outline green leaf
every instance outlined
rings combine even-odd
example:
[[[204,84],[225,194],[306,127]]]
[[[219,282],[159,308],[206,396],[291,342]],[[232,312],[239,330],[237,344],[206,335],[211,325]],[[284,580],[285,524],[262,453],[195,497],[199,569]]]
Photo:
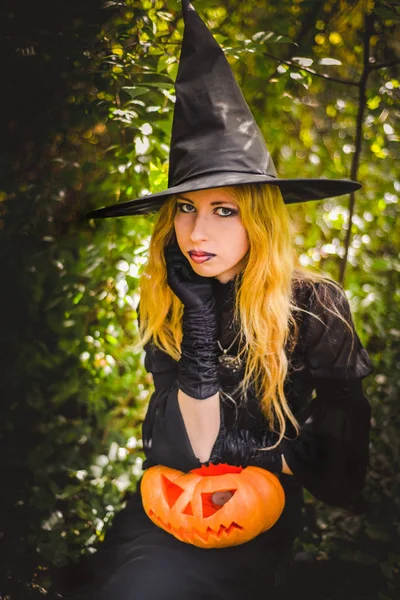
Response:
[[[296,56],[291,58],[292,61],[298,63],[300,66],[305,67],[309,67],[313,64],[313,60],[312,58],[302,57],[298,57]]]
[[[160,72],[165,71],[169,63],[170,57],[166,55],[161,55],[157,63],[157,72]]]
[[[341,61],[337,59],[331,58],[325,57],[327,58],[322,58],[317,62],[321,65],[325,66],[342,65],[342,63]]]
[[[107,334],[106,333],[105,338],[111,345],[115,346],[119,343],[118,339],[114,337],[109,334]]]
[[[170,13],[163,11],[157,11],[157,13],[156,13],[159,18],[163,20],[170,21],[168,22],[174,21],[174,16]]]
[[[220,34],[216,34],[213,36],[217,42],[220,46],[224,46],[225,42],[229,42],[227,43],[230,44],[230,40],[227,36]]]
[[[83,297],[84,293],[83,292],[79,292],[73,299],[73,304],[78,304]]]
[[[355,550],[354,555],[349,557],[350,558],[354,559],[357,563],[371,566],[377,563],[377,559],[374,557],[360,550]]]
[[[174,89],[174,84],[172,81],[170,82],[161,81],[157,82],[153,81],[153,82],[146,81],[145,84],[148,87],[154,87],[156,88],[169,90]]]
[[[121,89],[127,93],[131,98],[134,98],[140,95],[142,95],[148,92],[149,91],[148,87],[138,86],[123,86]]]
[[[392,20],[399,23],[400,17],[394,9],[393,10],[388,8],[382,7],[375,7],[374,9],[374,13],[381,17],[385,19]]]
[[[386,542],[390,541],[392,537],[387,529],[387,524],[383,523],[368,523],[365,532],[369,537],[375,540],[378,540]]]
[[[175,80],[176,79],[179,67],[179,63],[178,62],[174,62],[176,63],[170,64],[167,67],[167,71],[170,77]]]
[[[259,44],[263,44],[267,42],[270,43],[295,43],[291,39],[285,36],[276,33],[272,31],[260,31],[253,35],[251,39]]]

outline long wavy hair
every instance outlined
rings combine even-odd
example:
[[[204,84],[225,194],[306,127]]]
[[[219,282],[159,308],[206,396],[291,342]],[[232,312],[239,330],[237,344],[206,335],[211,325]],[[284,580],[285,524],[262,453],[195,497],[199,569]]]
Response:
[[[289,360],[288,355],[296,345],[299,329],[295,314],[299,311],[309,314],[320,320],[318,316],[294,304],[293,290],[296,286],[311,285],[317,300],[325,310],[332,312],[347,325],[354,337],[352,326],[339,312],[327,293],[318,293],[317,282],[325,282],[342,292],[341,286],[328,277],[310,270],[302,266],[293,244],[293,228],[290,216],[278,186],[249,184],[222,188],[232,194],[238,205],[242,223],[248,234],[249,248],[241,278],[236,280],[234,318],[240,325],[240,340],[241,354],[246,353],[244,378],[240,385],[241,397],[245,398],[249,386],[253,385],[263,413],[268,419],[271,430],[280,432],[278,441],[264,450],[272,450],[282,441],[286,431],[286,418],[291,422],[297,435],[301,429],[284,395],[284,383],[288,372]],[[174,238],[174,220],[176,209],[176,196],[170,196],[160,208],[151,238],[148,261],[141,273],[139,281],[140,297],[140,312],[139,341],[134,348],[139,351],[149,340],[178,362],[181,353],[183,305],[167,284],[166,266],[163,249]]]

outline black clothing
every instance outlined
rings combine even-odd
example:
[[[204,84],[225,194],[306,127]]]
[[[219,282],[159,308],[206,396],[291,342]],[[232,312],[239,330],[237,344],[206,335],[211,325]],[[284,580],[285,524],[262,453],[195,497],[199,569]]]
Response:
[[[104,543],[92,562],[92,573],[96,575],[98,588],[90,587],[73,599],[153,600],[242,600],[264,588],[271,591],[285,562],[289,558],[293,542],[302,530],[303,486],[324,503],[346,507],[362,486],[367,468],[370,422],[370,406],[363,393],[361,380],[372,372],[371,362],[355,331],[355,345],[351,351],[351,334],[339,318],[319,307],[309,285],[294,291],[295,304],[320,316],[322,323],[311,316],[296,312],[300,328],[299,341],[290,356],[288,375],[285,384],[285,394],[291,408],[301,427],[301,435],[295,439],[293,427],[288,423],[287,438],[280,447],[294,475],[279,474],[286,496],[285,508],[277,523],[269,530],[246,544],[222,549],[201,549],[179,541],[153,524],[143,511],[139,490],[129,500],[126,508],[117,515]],[[185,471],[201,466],[192,450],[177,400],[177,362],[152,344],[146,344],[145,368],[153,375],[155,390],[151,398],[142,431],[145,456],[144,469],[159,464]],[[266,420],[258,404],[253,389],[249,390],[246,407],[235,394],[235,387],[242,373],[231,374],[220,367],[221,390],[229,393],[236,403],[221,394],[221,427],[209,461],[242,464],[246,457],[245,439],[248,434],[259,436],[268,429]],[[237,334],[237,325],[232,321],[234,300],[232,280],[226,284],[216,283],[215,291],[220,327],[220,343],[226,349]],[[347,299],[330,286],[326,292],[334,295],[336,305],[354,328]],[[237,342],[229,352],[237,355]]]
[[[354,346],[351,351],[351,333],[336,315],[322,310],[309,286],[294,291],[296,304],[322,319],[322,323],[313,317],[299,313],[300,330],[298,342],[290,357],[289,371],[285,384],[285,394],[292,411],[301,426],[301,434],[296,440],[293,426],[288,422],[287,440],[282,441],[281,449],[294,476],[297,486],[305,486],[314,496],[327,504],[346,506],[362,486],[367,466],[370,423],[370,405],[364,396],[361,380],[372,372],[372,364],[355,330],[348,302],[343,293],[325,284],[327,293],[333,296],[336,306],[353,327]],[[145,368],[153,375],[155,391],[151,399],[142,431],[144,447],[147,459],[143,465],[144,469],[159,463],[185,471],[201,466],[199,460],[194,456],[178,404],[176,383],[177,363],[168,355],[149,343],[146,348]],[[220,378],[222,390],[230,393],[237,403],[222,397],[221,428],[210,458],[211,462],[228,462],[241,465],[238,441],[245,438],[245,431],[258,432],[267,430],[267,423],[253,391],[249,391],[246,407],[237,408],[241,398],[235,396],[235,387],[241,379],[243,372],[229,373],[221,367]],[[223,348],[229,347],[237,334],[237,327],[232,321],[234,301],[234,279],[226,284],[216,284],[215,291],[221,327],[219,339]],[[237,341],[230,350],[230,354],[237,355],[239,348]],[[246,447],[241,450],[246,455]]]

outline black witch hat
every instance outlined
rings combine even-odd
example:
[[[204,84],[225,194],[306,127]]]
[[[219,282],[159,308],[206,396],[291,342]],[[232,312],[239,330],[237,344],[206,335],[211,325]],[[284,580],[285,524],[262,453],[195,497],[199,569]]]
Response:
[[[262,135],[234,77],[229,64],[222,50],[188,0],[182,0],[183,16],[185,25],[178,72],[175,84],[176,93],[169,160],[169,177],[167,190],[96,210],[87,217],[111,217],[146,214],[156,212],[169,195],[205,189],[244,184],[271,184],[279,186],[285,203],[289,204],[338,196],[357,190],[362,186],[352,180],[308,179],[282,179],[278,176]]]

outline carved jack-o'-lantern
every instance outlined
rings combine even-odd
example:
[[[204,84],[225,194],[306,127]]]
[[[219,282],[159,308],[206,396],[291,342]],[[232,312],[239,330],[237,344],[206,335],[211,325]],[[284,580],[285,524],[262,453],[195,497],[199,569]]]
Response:
[[[141,481],[141,493],[144,510],[152,521],[181,541],[203,548],[220,548],[245,543],[273,526],[282,513],[285,502],[285,494],[278,478],[272,473],[262,468],[250,466],[245,468],[224,464],[215,465],[211,464],[186,473],[160,465],[149,468],[145,471]]]

